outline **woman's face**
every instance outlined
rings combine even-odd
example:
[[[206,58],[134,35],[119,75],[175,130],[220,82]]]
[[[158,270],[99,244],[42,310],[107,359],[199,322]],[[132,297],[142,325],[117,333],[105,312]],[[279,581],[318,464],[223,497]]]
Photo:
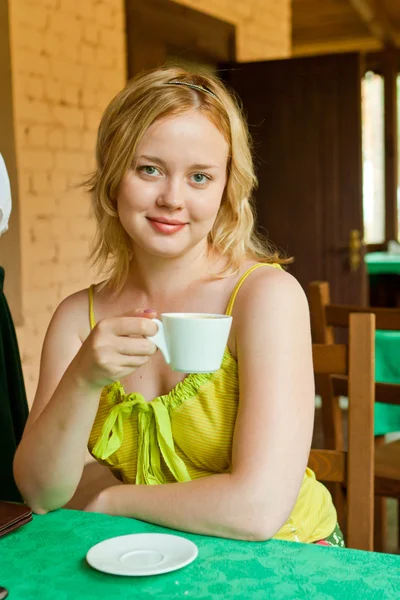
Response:
[[[118,192],[117,205],[120,221],[135,246],[152,255],[163,257],[177,257],[198,246],[205,245],[217,215],[226,183],[229,146],[219,130],[199,111],[191,111],[175,117],[170,117],[157,121],[148,129],[138,146],[132,167],[122,179]]]

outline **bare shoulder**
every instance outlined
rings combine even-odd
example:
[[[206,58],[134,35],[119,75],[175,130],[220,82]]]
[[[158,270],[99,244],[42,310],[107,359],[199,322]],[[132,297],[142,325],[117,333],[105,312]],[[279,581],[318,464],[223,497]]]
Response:
[[[39,378],[35,399],[28,420],[27,430],[34,423],[50,399],[68,366],[76,355],[90,331],[88,303],[88,289],[76,292],[64,299],[57,308],[50,322],[45,338],[42,350]]]
[[[303,289],[295,277],[282,269],[276,268],[271,265],[264,266],[266,267],[256,269],[244,282],[237,296],[234,308],[237,317],[248,314],[260,311],[264,312],[273,310],[275,314],[281,314],[285,312],[302,312],[308,314],[308,302]]]
[[[82,289],[65,298],[58,306],[52,318],[49,328],[54,328],[63,330],[67,333],[69,331],[71,335],[77,336],[82,343],[90,332],[89,312],[88,289]]]

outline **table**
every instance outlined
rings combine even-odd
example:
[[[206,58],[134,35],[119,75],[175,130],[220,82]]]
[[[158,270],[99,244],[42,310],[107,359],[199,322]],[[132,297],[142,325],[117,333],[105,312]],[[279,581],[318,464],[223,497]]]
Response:
[[[257,542],[242,542],[180,533],[132,519],[62,509],[43,516],[34,516],[33,521],[0,540],[0,584],[9,590],[11,600],[74,600],[181,599],[215,600],[232,598],[258,600],[283,599],[287,600],[308,598],[325,600],[346,598],[368,600],[400,598],[400,556],[277,541]],[[93,569],[85,562],[85,555],[91,546],[109,537],[142,532],[166,532],[183,535],[197,544],[200,553],[193,563],[178,571],[150,577],[122,577],[104,574]]]
[[[369,303],[371,306],[392,307],[400,306],[400,254],[385,252],[375,252],[366,254],[364,258],[369,278]]]
[[[400,384],[400,331],[381,331],[377,330],[376,335],[376,368],[375,377],[377,382],[393,383]],[[374,252],[365,255],[365,261],[371,287],[380,279],[392,276],[390,286],[392,296],[400,288],[400,254],[384,252]],[[400,431],[400,406],[393,406],[376,403],[375,408],[375,436]],[[380,305],[380,302],[371,302],[371,305]]]
[[[395,307],[400,306],[400,254],[385,252],[376,252],[366,254],[364,258],[369,279],[369,304],[372,306],[389,307]]]
[[[375,337],[375,378],[377,382],[400,384],[400,331],[389,331],[377,330]],[[400,432],[400,406],[394,406],[375,402],[374,425],[374,431],[375,435],[384,435],[388,433],[396,432]]]
[[[392,274],[400,274],[400,254],[385,252],[375,252],[371,253],[366,253],[364,259],[366,264],[368,275]]]

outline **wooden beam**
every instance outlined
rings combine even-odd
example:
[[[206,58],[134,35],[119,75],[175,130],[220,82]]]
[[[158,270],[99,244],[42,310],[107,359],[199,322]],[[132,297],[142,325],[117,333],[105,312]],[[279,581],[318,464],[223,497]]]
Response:
[[[372,35],[381,41],[386,46],[391,47],[395,47],[398,42],[398,35],[391,23],[389,18],[381,4],[380,0],[349,0],[350,5],[354,8],[368,28]]]
[[[380,51],[382,48],[382,42],[370,36],[368,37],[345,39],[334,39],[325,41],[319,40],[304,42],[294,43],[292,49],[292,56],[297,56],[297,57],[314,55],[340,53],[353,52],[371,52]]]
[[[384,66],[385,52],[381,51],[377,51],[375,52],[368,52],[365,56],[365,63],[366,71],[372,71],[377,74],[381,75],[383,78],[384,72]],[[400,74],[400,50],[397,50],[397,63],[395,67]],[[399,49],[400,47],[400,38],[399,36],[398,41]]]

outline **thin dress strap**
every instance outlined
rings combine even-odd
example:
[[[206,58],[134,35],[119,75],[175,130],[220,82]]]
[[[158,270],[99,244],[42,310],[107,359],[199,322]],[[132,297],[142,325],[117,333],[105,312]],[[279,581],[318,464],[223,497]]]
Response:
[[[279,265],[267,263],[257,263],[249,268],[242,276],[237,283],[231,295],[226,312],[226,315],[231,315],[236,297],[243,283],[246,279],[252,272],[258,268],[267,266],[272,267],[279,267]],[[90,328],[91,330],[95,327],[96,323],[94,312],[94,283],[88,288],[89,312],[89,316]]]
[[[242,276],[237,283],[231,295],[226,312],[225,314],[230,316],[232,313],[233,307],[238,293],[242,285],[247,278],[252,272],[258,268],[267,266],[272,267],[280,267],[276,264],[266,263],[257,263],[249,268]]]
[[[94,312],[94,284],[93,284],[89,287],[88,291],[89,309],[89,316],[90,328],[91,330],[95,327],[96,323]]]

